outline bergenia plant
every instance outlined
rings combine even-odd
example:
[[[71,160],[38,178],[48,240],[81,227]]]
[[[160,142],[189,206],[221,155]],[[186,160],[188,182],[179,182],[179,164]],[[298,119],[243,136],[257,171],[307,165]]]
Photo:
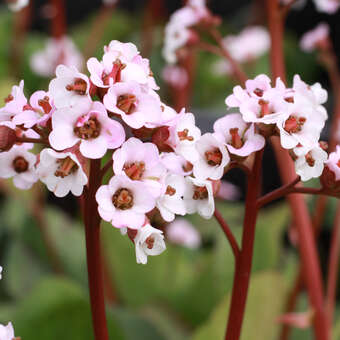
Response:
[[[181,62],[191,53],[203,50],[222,56],[224,68],[238,83],[231,93],[225,93],[226,114],[215,121],[212,131],[203,134],[197,125],[194,113],[182,106],[176,110],[162,101],[158,92],[159,88],[150,67],[150,61],[142,56],[133,43],[114,40],[106,45],[101,59],[91,57],[86,61],[87,71],[79,70],[81,61],[68,38],[50,42],[46,50],[32,59],[33,66],[46,76],[55,70],[55,78],[51,80],[47,89],[37,91],[29,97],[25,96],[24,80],[13,87],[0,111],[0,178],[11,179],[17,188],[29,191],[39,180],[57,197],[64,197],[70,193],[78,197],[85,227],[89,284],[95,340],[108,340],[103,289],[102,258],[100,252],[100,226],[102,220],[109,223],[134,243],[136,263],[147,264],[149,256],[157,256],[166,251],[164,231],[169,223],[168,240],[194,249],[201,243],[200,236],[181,216],[197,213],[206,219],[216,218],[232,248],[235,260],[234,280],[225,339],[239,340],[245,310],[251,270],[257,217],[259,209],[276,199],[287,195],[298,236],[303,282],[306,287],[313,312],[313,324],[317,340],[329,340],[330,322],[334,307],[334,291],[329,291],[326,300],[323,295],[321,274],[310,216],[301,193],[340,197],[340,149],[335,140],[336,130],[332,132],[329,146],[319,138],[328,117],[325,105],[328,95],[319,83],[309,85],[296,73],[291,84],[286,81],[282,46],[284,17],[295,1],[266,0],[269,31],[261,27],[248,27],[238,36],[223,37],[217,28],[221,20],[210,11],[203,0],[188,0],[185,6],[175,12],[166,26],[163,53],[165,60],[170,64],[164,72],[164,77],[171,87],[186,91],[191,75]],[[242,240],[239,245],[228,224],[214,204],[221,187],[227,190],[221,178],[233,168],[239,168],[248,177]],[[261,197],[261,185],[264,147],[270,143],[274,146],[284,186]],[[318,51],[331,73],[333,51],[328,35],[329,27],[322,25],[302,38],[301,46],[306,51]],[[271,49],[272,78],[262,73],[250,79],[239,65],[251,61]],[[314,1],[319,10],[333,12],[338,6],[338,1],[320,1]],[[14,331],[10,322],[7,326],[0,325],[0,339],[14,339]],[[304,187],[301,182],[320,178],[320,188]],[[8,1],[13,10],[25,4],[20,1]],[[330,270],[334,277],[334,265]],[[61,49],[63,58],[58,58]],[[340,242],[337,237],[334,247]]]

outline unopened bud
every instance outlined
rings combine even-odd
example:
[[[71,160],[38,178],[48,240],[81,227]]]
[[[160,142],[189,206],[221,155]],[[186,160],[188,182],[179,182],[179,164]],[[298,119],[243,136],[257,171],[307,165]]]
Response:
[[[152,142],[158,147],[159,151],[164,152],[169,152],[173,151],[171,147],[167,144],[167,140],[168,140],[170,135],[168,127],[164,126],[162,126],[156,130],[152,136]]]
[[[0,126],[0,152],[2,152],[9,151],[15,143],[16,141],[16,135],[15,130],[12,129],[7,126],[3,125],[4,126]]]

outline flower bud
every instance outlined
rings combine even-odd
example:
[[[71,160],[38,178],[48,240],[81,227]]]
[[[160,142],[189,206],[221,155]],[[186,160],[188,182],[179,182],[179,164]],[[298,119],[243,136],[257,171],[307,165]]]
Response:
[[[171,147],[167,144],[167,141],[170,135],[169,130],[167,126],[162,126],[156,130],[152,136],[152,142],[158,147],[159,151],[164,152],[169,152],[173,151]]]
[[[16,141],[16,135],[15,130],[12,129],[7,126],[3,125],[1,126],[0,127],[0,152],[2,152],[9,151],[15,143]]]

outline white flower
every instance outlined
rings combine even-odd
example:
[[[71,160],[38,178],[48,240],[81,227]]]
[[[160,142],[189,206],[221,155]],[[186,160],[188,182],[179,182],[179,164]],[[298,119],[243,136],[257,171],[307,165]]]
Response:
[[[0,324],[0,340],[13,340],[15,339],[14,330],[11,322],[10,321],[7,325],[7,326]]]
[[[49,190],[53,192],[58,197],[64,197],[71,191],[73,195],[80,196],[83,191],[83,187],[87,184],[88,180],[86,175],[82,168],[82,166],[75,154],[68,152],[57,152],[51,149],[47,148],[40,153],[40,160],[37,166],[37,173],[41,181],[46,184]]]
[[[207,180],[199,180],[195,178],[187,176],[189,177],[185,177],[186,182],[186,186],[185,191],[183,196],[186,206],[187,213],[191,214],[196,212],[204,218],[209,219],[213,215],[215,207],[213,194],[212,185],[211,181]]]
[[[209,178],[214,180],[218,180],[223,176],[224,172],[224,168],[229,164],[230,158],[226,148],[223,143],[218,140],[214,135],[210,133],[206,133],[196,142],[195,146],[199,156],[197,160],[193,164],[193,173],[196,178],[203,180]]]
[[[72,66],[81,69],[83,62],[83,58],[81,54],[71,39],[65,36],[58,39],[49,39],[44,49],[33,54],[31,58],[30,63],[32,70],[39,75],[46,77],[49,77],[54,75],[56,68],[59,64],[63,64],[66,66]]]
[[[327,160],[328,156],[326,152],[320,148],[320,146],[316,144],[313,148],[309,149],[305,147],[294,147],[294,154],[298,157],[295,161],[295,165],[296,173],[300,176],[302,181],[307,181],[312,178],[316,178],[320,177],[322,173],[324,168],[324,164]]]
[[[199,247],[201,243],[201,238],[200,234],[196,229],[190,222],[183,218],[178,218],[166,227],[166,235],[169,241],[184,246],[188,248],[194,249]]]
[[[163,232],[155,228],[148,224],[139,229],[136,236],[134,240],[136,251],[136,259],[138,263],[147,264],[147,256],[155,256],[161,254],[166,248],[164,240]]]
[[[334,14],[338,9],[340,5],[339,1],[337,0],[314,0],[315,5],[318,11],[323,12],[325,12],[329,14]]]
[[[26,148],[22,146],[14,146],[7,152],[0,153],[0,178],[9,178],[13,177],[13,183],[17,188],[26,190],[31,188],[32,186],[38,179],[34,166],[36,161],[36,155],[28,152]]]
[[[329,37],[329,25],[323,22],[319,24],[318,24],[314,29],[307,32],[302,36],[300,43],[301,49],[307,52],[310,52],[316,49],[318,46],[320,44]]]
[[[19,11],[25,7],[29,4],[29,0],[13,0],[11,1],[6,1],[8,2],[8,6],[10,9],[11,10],[15,12]]]
[[[169,174],[166,178],[164,183],[165,191],[161,197],[157,201],[156,205],[160,212],[163,219],[168,222],[173,221],[175,217],[175,214],[182,215],[186,215],[186,207],[183,198],[184,192],[186,187],[186,183],[183,176],[174,174]]]
[[[52,94],[56,108],[71,107],[75,105],[79,102],[78,101],[86,97],[90,98],[89,94],[90,84],[89,80],[87,76],[81,73],[73,66],[68,67],[64,65],[59,65],[56,69],[56,78],[52,79],[49,85],[49,92]]]

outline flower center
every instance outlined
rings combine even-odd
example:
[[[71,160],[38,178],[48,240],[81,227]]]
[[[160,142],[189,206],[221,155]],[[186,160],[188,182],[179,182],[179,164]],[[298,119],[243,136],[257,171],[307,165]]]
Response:
[[[340,168],[340,158],[337,163],[336,163],[339,168]]]
[[[216,148],[214,150],[208,151],[205,152],[205,157],[207,161],[208,164],[212,166],[220,165],[222,161],[222,154],[220,150]]]
[[[145,240],[146,245],[147,243],[147,248],[149,249],[153,249],[155,240],[154,237],[150,236]]]
[[[94,117],[90,117],[82,126],[78,126],[74,127],[74,131],[75,135],[82,139],[86,139],[85,140],[97,138],[100,134],[101,129],[101,125],[99,121]]]
[[[206,187],[204,186],[202,187],[198,186],[194,186],[194,193],[192,198],[195,200],[200,200],[207,199],[208,197],[208,192]]]
[[[264,116],[269,114],[273,112],[271,112],[269,106],[269,102],[265,100],[261,99],[260,99],[258,103],[259,104],[261,108],[260,113],[260,117],[264,117]]]
[[[42,109],[45,114],[48,114],[52,109],[52,108],[49,102],[49,98],[50,97],[46,96],[44,98],[39,100],[38,103],[38,104]]]
[[[244,143],[240,135],[239,134],[239,128],[231,128],[229,131],[229,132],[231,136],[231,144],[234,148],[239,149],[244,145]]]
[[[133,197],[132,193],[129,189],[125,188],[121,188],[117,190],[113,196],[112,199],[113,204],[117,209],[124,210],[130,209],[133,205]]]
[[[79,95],[85,95],[87,91],[87,83],[84,79],[80,78],[75,78],[73,84],[69,84],[66,86],[66,90],[69,91],[73,91],[77,93]]]
[[[13,95],[10,94],[4,99],[5,103],[8,103],[14,99]]]
[[[189,130],[187,129],[182,130],[184,131],[180,131],[177,133],[180,140],[180,141],[189,140],[187,141],[192,141],[195,139],[191,136],[188,136]]]
[[[22,173],[28,170],[29,164],[24,157],[20,156],[19,156],[14,159],[12,164],[14,169],[17,173]]]
[[[306,161],[309,166],[312,167],[313,167],[315,163],[315,159],[312,156],[310,152],[308,152],[305,156]]]
[[[292,115],[285,121],[284,130],[291,134],[292,133],[296,133],[300,131],[301,131],[302,127],[306,121],[306,118],[302,117],[299,118],[295,116]]]
[[[175,195],[176,191],[176,189],[169,185],[168,185],[166,189],[166,190],[165,194],[171,196]]]
[[[136,107],[136,96],[135,96],[131,94],[123,94],[125,95],[120,95],[117,100],[117,107],[121,110],[125,112],[127,114],[131,114],[135,111]]]
[[[111,72],[107,74],[104,73],[102,77],[102,78],[104,85],[110,85],[110,79],[113,79],[113,83],[120,82],[121,80],[121,72],[126,66],[126,65],[122,63],[118,58],[113,64],[113,66]]]
[[[57,162],[59,165],[56,171],[55,172],[55,176],[63,178],[69,175],[74,173],[78,170],[79,166],[77,165],[75,161],[74,161],[69,157],[64,158],[66,159],[58,159]]]
[[[258,88],[257,88],[253,91],[255,95],[256,94],[258,97],[262,97],[264,92],[262,89]]]
[[[143,162],[135,162],[135,163],[124,165],[124,170],[126,174],[130,179],[135,180],[141,180],[142,177],[145,170],[145,163]]]

